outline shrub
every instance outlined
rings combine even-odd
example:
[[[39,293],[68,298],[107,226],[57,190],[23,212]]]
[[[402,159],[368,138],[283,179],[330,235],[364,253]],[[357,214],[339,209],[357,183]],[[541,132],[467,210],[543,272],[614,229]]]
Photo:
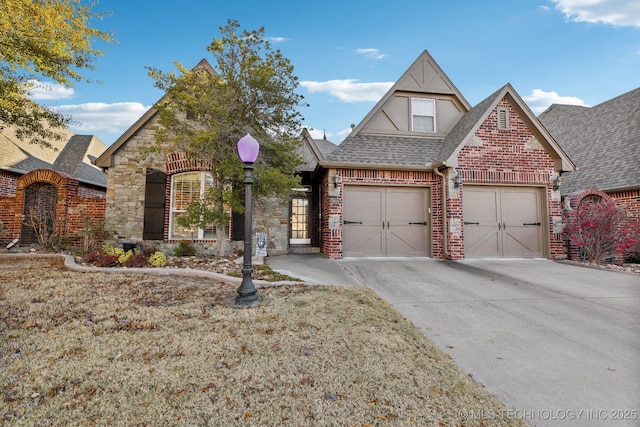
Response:
[[[601,263],[611,259],[621,261],[630,249],[634,248],[639,242],[639,230],[633,230],[626,221],[626,211],[617,204],[614,198],[610,198],[591,203],[586,203],[578,207],[574,216],[565,229],[573,244],[580,248],[588,261],[597,263]]]
[[[104,245],[102,249],[103,254],[108,255],[114,255],[119,257],[125,253],[123,249],[109,245]]]
[[[149,258],[145,255],[142,253],[136,252],[128,257],[123,264],[126,267],[134,268],[137,267],[144,267],[148,262]]]
[[[196,253],[196,249],[192,242],[186,240],[182,240],[175,249],[174,254],[179,257],[190,256],[194,256]]]
[[[160,251],[157,251],[150,256],[152,257],[149,257],[148,262],[151,266],[158,267],[165,266],[167,261],[166,257],[164,253]]]
[[[98,267],[112,267],[117,265],[118,263],[118,258],[120,258],[116,255],[100,255],[95,261],[95,265]]]
[[[126,252],[122,251],[124,252],[118,257],[118,263],[122,265],[125,265],[128,259],[133,255],[133,251],[130,250]]]

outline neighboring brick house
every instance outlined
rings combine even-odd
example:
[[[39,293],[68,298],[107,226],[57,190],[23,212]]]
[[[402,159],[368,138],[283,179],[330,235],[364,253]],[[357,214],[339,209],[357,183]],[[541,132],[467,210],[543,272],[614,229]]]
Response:
[[[104,207],[106,188],[106,175],[91,163],[108,147],[94,135],[76,135],[67,129],[60,130],[63,135],[62,140],[50,140],[51,147],[46,147],[18,139],[13,128],[7,125],[0,132],[0,218],[3,230],[0,240],[5,243],[18,239],[20,245],[25,246],[38,243],[34,228],[24,224],[32,217],[38,222],[54,228],[57,236],[62,239],[62,243],[77,244],[81,242],[81,232],[85,227],[85,222],[87,218],[95,222],[104,218]]]
[[[439,258],[534,257],[559,258],[564,256],[561,234],[562,229],[559,175],[574,170],[573,163],[508,83],[473,108],[425,50],[339,147],[319,162],[323,169],[322,196],[321,252],[332,258],[351,256],[423,256]]]
[[[581,204],[591,200],[609,197],[615,198],[628,214],[628,220],[622,225],[628,229],[640,231],[640,87],[593,107],[588,107],[554,104],[540,114],[539,119],[575,162],[578,170],[562,177],[561,194],[565,201],[565,215],[569,221],[571,215]],[[567,240],[567,251],[572,258],[580,257],[578,249]]]

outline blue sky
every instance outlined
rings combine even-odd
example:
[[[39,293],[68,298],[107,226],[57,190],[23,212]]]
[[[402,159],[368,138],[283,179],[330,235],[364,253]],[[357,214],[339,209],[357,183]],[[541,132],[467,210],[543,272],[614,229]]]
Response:
[[[592,106],[640,86],[640,0],[449,0],[345,1],[325,0],[321,2],[274,0],[257,2],[253,0],[199,0],[165,3],[154,0],[114,1],[101,0],[95,11],[109,11],[110,15],[92,25],[113,33],[118,43],[100,47],[105,53],[95,63],[97,69],[84,75],[102,84],[77,83],[72,89],[53,85],[48,91],[33,91],[33,99],[74,117],[81,125],[71,129],[78,134],[95,134],[109,146],[163,94],[154,87],[145,65],[172,72],[174,60],[190,68],[206,57],[215,66],[206,48],[228,19],[237,19],[243,29],[265,28],[265,36],[291,61],[300,80],[298,91],[311,106],[302,111],[305,126],[313,129],[312,135],[340,143],[348,133],[351,124],[358,124],[392,84],[403,74],[423,50],[427,50],[469,102],[474,106],[506,83],[511,83],[536,114],[554,102]]]

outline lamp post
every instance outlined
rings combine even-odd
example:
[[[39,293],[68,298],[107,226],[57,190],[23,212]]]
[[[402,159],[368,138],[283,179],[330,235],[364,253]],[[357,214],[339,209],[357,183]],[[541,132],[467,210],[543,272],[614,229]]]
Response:
[[[257,291],[252,280],[252,274],[253,270],[252,263],[252,203],[253,165],[259,153],[259,144],[249,133],[238,141],[237,146],[239,156],[244,165],[245,177],[244,181],[245,187],[245,208],[244,231],[244,248],[243,279],[241,284],[237,290],[238,295],[236,297],[235,302],[237,306],[250,306],[255,305],[258,301]]]

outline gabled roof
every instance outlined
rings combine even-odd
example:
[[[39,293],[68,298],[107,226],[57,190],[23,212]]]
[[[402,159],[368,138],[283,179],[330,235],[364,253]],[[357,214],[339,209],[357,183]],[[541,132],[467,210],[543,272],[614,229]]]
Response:
[[[466,101],[425,50],[418,59],[364,119],[340,145],[337,149],[327,156],[322,166],[331,167],[390,168],[399,169],[431,169],[443,166],[456,166],[458,153],[471,139],[477,130],[501,101],[505,98],[536,137],[539,142],[555,160],[555,169],[561,171],[575,171],[575,165],[542,125],[510,84],[506,84],[477,105],[471,108]],[[464,105],[466,111],[449,132],[440,138],[418,135],[387,135],[361,132],[367,123],[386,103],[397,91],[409,91],[455,95]]]
[[[50,169],[70,176],[82,182],[106,188],[107,178],[101,170],[92,165],[92,161],[100,155],[107,147],[102,141],[93,135],[75,135],[69,129],[65,128],[58,131],[64,136],[59,140],[50,140],[52,147],[46,147],[23,140],[18,139],[15,133],[15,129],[10,126],[0,130],[0,169],[22,174],[38,169]]]
[[[467,111],[472,107],[440,67],[425,49],[421,54],[400,78],[386,93],[358,125],[352,130],[351,135],[357,135],[396,92],[406,92],[427,93],[447,95],[451,95],[457,97]]]
[[[158,109],[154,107],[151,107],[104,152],[98,158],[95,163],[98,166],[104,168],[108,168],[112,166],[112,158],[127,142],[134,135],[148,122],[158,113]],[[201,70],[205,70],[213,75],[217,74],[211,65],[206,59],[202,59],[196,66],[192,68],[192,71]],[[168,96],[166,93],[156,104],[166,102]]]
[[[578,170],[562,177],[561,190],[563,194],[590,189],[598,189],[604,191],[626,190],[640,187],[640,87],[591,108],[553,104],[540,115],[539,119],[576,163]]]
[[[320,161],[322,161],[332,152],[337,148],[337,145],[327,140],[326,136],[322,139],[313,139],[306,128],[302,131],[300,151],[305,163],[300,169],[301,171],[314,172]]]
[[[537,118],[510,84],[506,84],[474,107],[458,122],[447,136],[438,157],[438,161],[450,166],[455,166],[457,162],[457,156],[460,151],[471,139],[477,130],[502,99],[506,99],[519,116],[525,123],[540,143],[555,160],[555,168],[559,171],[575,171],[575,165]]]

